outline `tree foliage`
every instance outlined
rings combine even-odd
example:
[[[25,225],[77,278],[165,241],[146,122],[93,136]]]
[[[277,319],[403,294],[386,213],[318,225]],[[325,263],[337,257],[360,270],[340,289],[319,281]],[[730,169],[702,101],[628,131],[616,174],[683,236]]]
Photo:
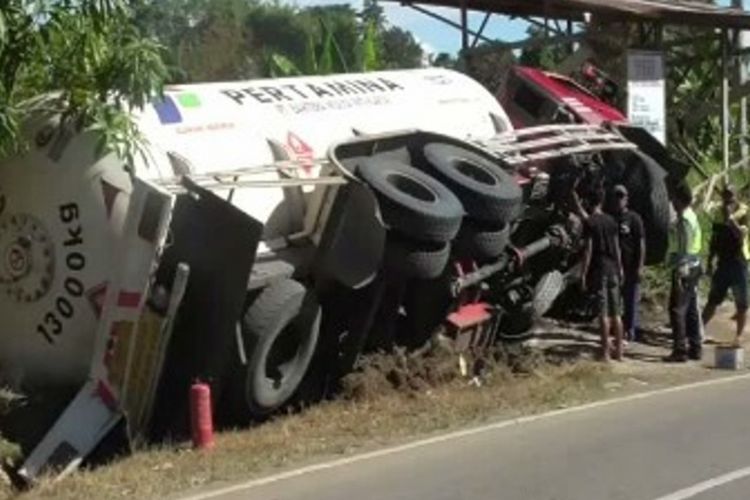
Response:
[[[454,69],[458,67],[458,61],[456,57],[446,52],[442,52],[435,55],[431,58],[430,65],[437,67],[441,67],[450,69]]]
[[[359,13],[346,3],[302,8],[259,0],[150,0],[140,13],[140,20],[148,33],[158,38],[168,49],[167,59],[176,81],[210,81],[307,74],[320,74],[383,69],[417,67],[422,64],[423,50],[411,34],[387,23],[381,7],[373,0],[367,0]]]
[[[131,108],[143,106],[160,92],[167,73],[161,58],[161,48],[157,42],[145,36],[135,24],[135,1],[118,0],[36,1],[10,0],[0,4],[0,155],[10,154],[23,144],[20,137],[21,122],[31,113],[39,111],[61,113],[63,126],[99,131],[102,149],[112,150],[125,158],[133,155],[140,138],[129,113]],[[53,99],[38,99],[40,95],[48,95],[55,92]]]
[[[522,50],[519,59],[519,63],[523,65],[541,68],[547,70],[553,70],[567,55],[565,49],[559,45],[547,45],[541,44],[526,47]],[[532,24],[527,30],[528,39],[539,40],[545,37],[543,29]]]

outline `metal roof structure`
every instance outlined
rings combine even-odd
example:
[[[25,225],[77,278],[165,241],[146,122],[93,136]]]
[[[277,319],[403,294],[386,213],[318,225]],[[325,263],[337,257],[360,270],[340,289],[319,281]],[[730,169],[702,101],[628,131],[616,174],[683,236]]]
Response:
[[[666,24],[693,25],[726,29],[750,29],[750,14],[740,9],[723,7],[691,0],[420,0],[416,2],[400,0],[388,0],[406,5],[419,4],[425,6],[441,6],[515,16],[551,18],[574,21],[585,21],[585,12],[600,19],[614,21],[636,21],[659,22]]]

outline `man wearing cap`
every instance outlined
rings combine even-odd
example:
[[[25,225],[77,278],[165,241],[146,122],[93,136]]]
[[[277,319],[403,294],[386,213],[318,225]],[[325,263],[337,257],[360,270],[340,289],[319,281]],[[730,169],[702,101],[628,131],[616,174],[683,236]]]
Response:
[[[747,206],[737,200],[735,190],[730,186],[726,186],[722,192],[722,206],[715,210],[709,251],[708,272],[712,274],[711,289],[703,313],[704,324],[708,323],[714,315],[717,306],[723,302],[731,288],[736,308],[736,339],[739,340],[744,331],[748,306],[748,276],[747,263],[750,256],[750,249],[748,243],[748,220],[750,216]],[[715,272],[712,272],[716,261]]]
[[[628,208],[628,192],[624,185],[616,185],[613,191],[615,202],[615,217],[618,225],[619,241],[622,262],[623,276],[622,290],[624,310],[623,321],[625,341],[637,341],[639,292],[640,274],[643,267],[645,254],[645,243],[643,222],[640,216]]]

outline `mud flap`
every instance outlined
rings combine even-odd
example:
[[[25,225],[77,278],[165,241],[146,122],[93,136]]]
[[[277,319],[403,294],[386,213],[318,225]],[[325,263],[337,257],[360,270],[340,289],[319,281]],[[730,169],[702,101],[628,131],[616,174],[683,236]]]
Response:
[[[127,211],[120,234],[115,261],[121,264],[112,271],[107,287],[99,325],[97,329],[89,379],[60,417],[20,468],[19,475],[30,482],[46,471],[54,471],[61,477],[73,471],[128,411],[124,401],[128,372],[133,359],[133,351],[138,333],[137,323],[144,305],[151,275],[155,269],[159,251],[165,238],[172,206],[172,196],[136,177],[133,182]]]
[[[360,289],[371,283],[380,268],[385,246],[386,230],[377,217],[378,209],[377,201],[371,190],[359,182],[352,182],[340,188],[331,211],[331,216],[322,237],[316,261],[316,267],[322,278],[333,280],[349,288]]]

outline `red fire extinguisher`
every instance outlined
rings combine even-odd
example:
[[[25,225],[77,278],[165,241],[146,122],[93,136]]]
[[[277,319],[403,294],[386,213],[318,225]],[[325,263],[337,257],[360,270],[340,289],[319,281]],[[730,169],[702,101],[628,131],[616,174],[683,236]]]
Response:
[[[200,449],[211,449],[214,445],[214,438],[212,412],[211,397],[211,390],[208,384],[197,380],[190,388],[191,429],[193,446]]]

